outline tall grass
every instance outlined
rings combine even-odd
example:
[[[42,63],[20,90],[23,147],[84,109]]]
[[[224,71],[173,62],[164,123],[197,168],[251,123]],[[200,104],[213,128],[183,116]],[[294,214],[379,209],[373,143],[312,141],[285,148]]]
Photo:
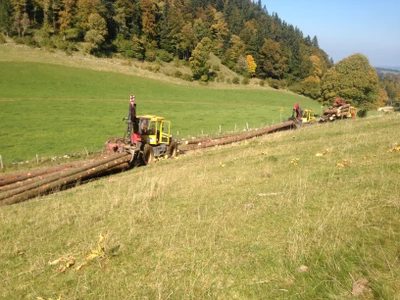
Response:
[[[229,146],[213,148],[205,152],[189,153],[174,160],[161,161],[156,164],[92,182],[73,189],[0,209],[1,226],[0,239],[1,297],[17,298],[108,299],[292,299],[342,299],[351,297],[354,283],[360,278],[368,281],[361,299],[399,299],[400,200],[399,152],[387,152],[399,143],[397,129],[400,123],[397,115],[362,120],[346,121],[310,127],[293,132],[282,132]],[[103,255],[87,261],[88,253],[96,248],[100,233],[105,235]],[[74,258],[76,264],[61,273],[64,262],[53,265],[48,263],[62,257]],[[75,267],[85,262],[85,266],[78,271]]]

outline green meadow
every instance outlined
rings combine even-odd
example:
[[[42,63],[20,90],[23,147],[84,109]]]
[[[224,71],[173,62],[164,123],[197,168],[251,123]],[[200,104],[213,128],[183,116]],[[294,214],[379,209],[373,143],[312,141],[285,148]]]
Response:
[[[5,163],[32,160],[37,156],[46,157],[69,155],[80,152],[101,150],[108,136],[123,136],[125,132],[125,123],[121,120],[127,115],[130,94],[134,93],[136,98],[138,114],[153,114],[162,116],[172,122],[172,133],[178,140],[201,135],[212,135],[237,130],[261,128],[290,118],[292,106],[298,101],[303,107],[314,109],[317,113],[321,111],[319,104],[306,98],[265,88],[252,89],[246,86],[226,85],[221,88],[215,88],[194,83],[187,85],[167,82],[126,74],[118,73],[112,68],[108,71],[102,71],[85,68],[84,64],[80,68],[35,61],[19,61],[16,54],[0,62],[0,136],[1,140],[0,153]],[[9,50],[4,46],[0,46],[0,54],[2,49]]]
[[[0,299],[315,299],[400,299],[400,161],[399,114],[392,113],[362,119],[348,120],[305,127],[295,131],[284,131],[229,145],[191,152],[144,167],[137,168],[15,205],[0,207]],[[16,85],[24,69],[15,57],[13,62],[0,61],[1,73],[7,68],[9,75],[1,77],[1,152],[6,142],[12,155],[24,157],[48,150],[48,154],[78,151],[83,147],[101,148],[104,137],[124,131],[123,121],[130,93],[136,92],[139,112],[162,114],[172,120],[181,136],[198,135],[200,130],[213,134],[221,123],[227,127],[242,126],[252,118],[252,128],[279,121],[280,106],[289,114],[294,100],[316,109],[311,101],[287,93],[257,88],[229,88],[180,85],[157,81],[150,91],[143,89],[138,93],[140,83],[150,85],[151,80],[118,73],[71,68],[67,60],[64,67],[35,62],[23,66],[40,76],[25,76],[25,84]],[[63,74],[65,89],[46,87],[44,78],[56,85],[57,69]],[[40,84],[45,85],[26,98],[28,88]],[[115,96],[104,87],[105,82],[119,90]],[[22,92],[6,90],[12,81]],[[72,81],[85,87],[71,90]]]

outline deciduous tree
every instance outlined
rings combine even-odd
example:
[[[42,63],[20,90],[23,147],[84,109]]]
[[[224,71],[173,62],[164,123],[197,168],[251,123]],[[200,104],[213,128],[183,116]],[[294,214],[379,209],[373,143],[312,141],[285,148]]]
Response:
[[[222,57],[222,55],[224,51],[225,42],[227,38],[229,35],[229,31],[227,23],[226,23],[222,13],[220,12],[216,12],[215,15],[215,22],[211,27],[210,29],[214,47],[213,46],[213,51],[217,56]]]
[[[28,29],[30,24],[30,20],[28,14],[29,13],[24,12],[22,18],[21,22],[22,28],[22,36],[24,37],[26,32]]]
[[[377,103],[378,106],[385,106],[389,99],[389,98],[387,94],[386,90],[381,88],[379,92],[379,97]]]
[[[251,76],[254,76],[256,71],[257,65],[252,55],[247,55],[246,58],[247,70]]]
[[[197,43],[195,32],[191,23],[189,21],[182,29],[179,37],[181,42],[177,45],[178,51],[180,55],[184,60],[188,60],[194,48],[196,47]]]
[[[321,95],[320,83],[321,81],[319,77],[315,76],[310,76],[303,80],[301,84],[302,86],[301,90],[301,94],[302,94],[315,100],[319,99]]]
[[[105,40],[105,36],[107,35],[107,30],[106,23],[105,19],[100,16],[100,15],[96,13],[91,13],[88,19],[88,21],[89,31],[86,32],[85,37],[85,41],[89,43],[88,51],[93,52],[97,50],[102,44]]]
[[[208,81],[208,75],[210,67],[210,63],[208,62],[211,45],[211,41],[207,36],[201,40],[193,51],[191,56],[189,60],[194,80],[195,79],[202,79],[202,81]]]
[[[276,79],[281,79],[287,69],[287,58],[283,54],[280,43],[274,41],[270,39],[266,39],[260,51],[260,60],[264,63],[260,66],[262,70],[261,72],[264,78],[268,77]]]
[[[59,17],[58,22],[60,25],[59,29],[60,31],[61,36],[62,34],[64,41],[67,37],[67,35],[68,31],[72,28],[73,24],[73,15],[74,11],[73,10],[75,6],[75,0],[62,0],[62,8],[59,12]]]
[[[27,6],[26,0],[11,0],[11,3],[13,7],[14,12],[14,16],[13,21],[14,19],[13,25],[14,29],[18,32],[18,36],[21,37],[22,35],[23,27],[22,23],[23,17],[23,15],[26,11],[26,4]]]
[[[157,33],[157,25],[156,18],[158,14],[158,11],[156,5],[150,0],[140,0],[141,17],[142,29],[143,33],[148,40],[152,40],[156,37]]]
[[[238,62],[239,58],[240,57],[244,57],[246,52],[246,46],[239,36],[235,35],[232,35],[229,43],[229,47],[226,51],[223,59],[222,60],[230,69],[235,70],[235,67]]]
[[[378,77],[375,69],[371,67],[367,58],[361,54],[354,54],[340,61],[324,75],[322,83],[322,95],[324,100],[329,102],[336,97],[341,97],[352,103],[360,109],[370,109],[376,107],[379,96],[379,90]]]
[[[101,1],[99,0],[77,0],[76,14],[74,18],[74,24],[79,30],[81,35],[84,36],[89,29],[90,28],[89,21],[89,16],[92,14],[97,14],[101,16],[105,9]]]
[[[321,79],[323,74],[323,68],[321,59],[317,56],[316,55],[312,55],[311,57],[310,55],[310,60],[312,64],[312,75]]]

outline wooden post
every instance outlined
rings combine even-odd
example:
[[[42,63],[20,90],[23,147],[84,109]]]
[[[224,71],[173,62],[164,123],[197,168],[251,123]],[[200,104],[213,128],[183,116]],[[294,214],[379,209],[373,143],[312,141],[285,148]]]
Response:
[[[38,154],[36,154],[36,159],[38,165],[39,163],[39,158]]]
[[[4,168],[1,154],[0,157],[0,164],[2,170]]]

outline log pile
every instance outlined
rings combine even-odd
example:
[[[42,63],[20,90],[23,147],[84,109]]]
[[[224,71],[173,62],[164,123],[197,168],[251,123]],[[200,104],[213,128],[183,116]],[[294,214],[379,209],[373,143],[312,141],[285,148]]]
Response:
[[[71,167],[65,167],[61,166],[57,168],[51,169],[51,172],[40,172],[30,171],[25,174],[21,174],[14,176],[8,176],[4,178],[0,178],[0,206],[18,203],[38,196],[43,195],[82,183],[91,179],[129,169],[129,163],[131,159],[131,154],[125,152],[95,160],[81,163]]]
[[[334,108],[325,109],[323,114],[321,116],[319,122],[322,122],[333,121],[337,119],[352,118],[350,110],[351,105],[349,104],[344,104],[344,105]]]

